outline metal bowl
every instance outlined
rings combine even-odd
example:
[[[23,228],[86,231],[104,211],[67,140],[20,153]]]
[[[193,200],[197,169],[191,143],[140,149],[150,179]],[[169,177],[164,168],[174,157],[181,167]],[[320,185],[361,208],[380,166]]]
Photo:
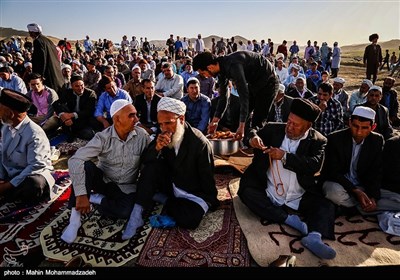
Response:
[[[220,156],[224,156],[233,154],[237,152],[240,148],[240,141],[232,139],[208,139],[211,143],[214,155]]]

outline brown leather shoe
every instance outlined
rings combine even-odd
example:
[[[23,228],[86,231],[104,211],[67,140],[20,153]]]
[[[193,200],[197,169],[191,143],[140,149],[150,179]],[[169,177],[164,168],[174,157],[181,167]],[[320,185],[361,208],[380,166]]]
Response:
[[[269,267],[295,267],[296,257],[293,255],[280,255],[277,259],[270,264]]]

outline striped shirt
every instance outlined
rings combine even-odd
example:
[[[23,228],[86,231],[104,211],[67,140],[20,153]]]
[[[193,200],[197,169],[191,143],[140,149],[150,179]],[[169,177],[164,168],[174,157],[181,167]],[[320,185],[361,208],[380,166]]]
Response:
[[[68,164],[70,174],[76,197],[87,193],[85,183],[85,176],[84,163],[88,160],[97,160],[97,167],[103,171],[103,179],[105,183],[113,182],[118,185],[122,192],[128,194],[136,191],[136,182],[138,177],[140,165],[140,158],[143,151],[148,145],[150,141],[149,135],[144,129],[137,127],[130,133],[125,141],[121,140],[115,130],[113,125],[97,133],[85,146],[78,149],[76,153],[69,159]]]

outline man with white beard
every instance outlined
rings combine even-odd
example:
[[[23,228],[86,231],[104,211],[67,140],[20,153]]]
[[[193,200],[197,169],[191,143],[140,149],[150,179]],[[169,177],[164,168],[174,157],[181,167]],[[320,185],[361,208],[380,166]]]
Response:
[[[186,105],[182,101],[168,97],[162,97],[157,106],[157,117],[161,132],[149,145],[147,152],[142,156],[144,167],[141,171],[137,192],[136,203],[131,213],[129,221],[122,235],[124,241],[134,236],[138,228],[144,224],[142,213],[144,209],[150,209],[153,200],[164,204],[164,213],[175,221],[176,225],[182,228],[195,229],[200,223],[206,213],[215,209],[219,204],[214,177],[214,164],[212,147],[208,139],[197,129],[190,126],[185,120]]]

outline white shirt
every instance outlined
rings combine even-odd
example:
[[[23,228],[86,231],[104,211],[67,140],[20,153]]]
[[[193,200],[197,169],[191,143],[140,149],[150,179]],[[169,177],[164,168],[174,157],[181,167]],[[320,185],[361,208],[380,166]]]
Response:
[[[281,206],[284,204],[293,209],[298,210],[301,198],[305,191],[300,185],[297,179],[296,173],[285,168],[284,167],[281,160],[272,160],[272,165],[268,168],[267,173],[268,178],[266,192],[268,196],[271,200],[274,205]],[[304,136],[297,140],[291,140],[285,136],[280,148],[288,153],[296,153],[296,152],[301,140],[305,139],[308,136],[309,130],[304,134]],[[280,187],[277,191],[275,188],[275,184],[281,183],[283,184],[284,193]],[[280,171],[278,176],[277,168]],[[274,182],[273,176],[275,176],[275,183]]]

